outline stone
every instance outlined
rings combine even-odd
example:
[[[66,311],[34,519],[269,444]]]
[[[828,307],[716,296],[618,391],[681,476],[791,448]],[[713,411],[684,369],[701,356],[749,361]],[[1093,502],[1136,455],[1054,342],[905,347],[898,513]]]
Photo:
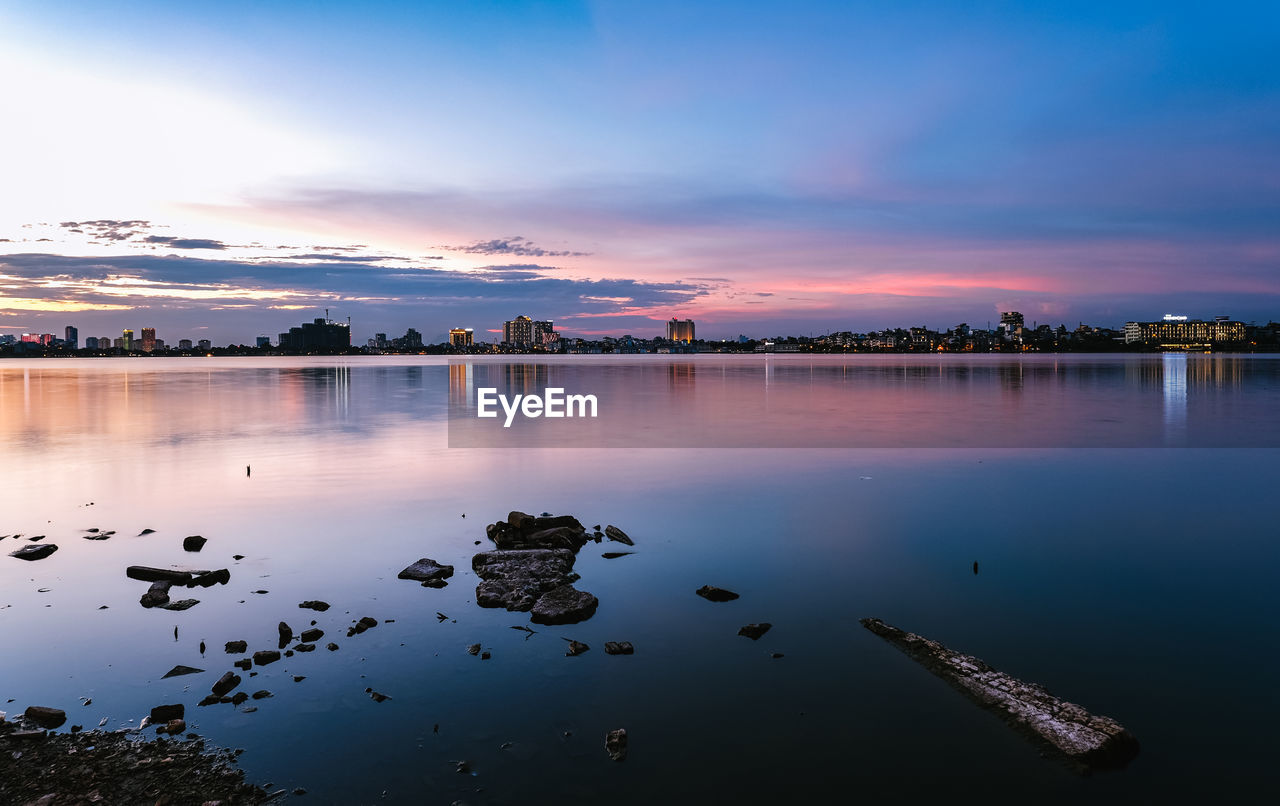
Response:
[[[161,726],[158,730],[171,735],[177,735],[185,732],[187,726],[185,720],[181,718],[176,718],[166,722],[165,725]]]
[[[636,552],[625,551],[623,552],[604,552],[601,556],[606,559],[614,559],[633,554]]]
[[[757,640],[771,629],[771,623],[752,623],[739,628],[738,635],[747,637],[753,640]]]
[[[189,609],[195,605],[199,604],[199,600],[191,599],[178,600],[180,601],[171,602],[161,605],[161,608],[172,611],[183,611]]]
[[[611,731],[607,734],[605,746],[611,760],[618,762],[625,760],[628,750],[628,739],[626,729],[620,728]]]
[[[713,602],[725,602],[735,600],[739,598],[739,594],[714,586],[704,585],[696,591],[697,595]]]
[[[331,642],[326,645],[326,649],[329,651],[336,651],[340,648],[338,644]]]
[[[58,545],[50,543],[42,543],[24,546],[10,553],[9,556],[28,561],[36,561],[47,557],[58,550]]]
[[[313,643],[299,643],[293,647],[293,650],[297,652],[311,652],[316,649],[316,645]]]
[[[281,652],[277,650],[261,650],[253,653],[253,661],[256,666],[264,666],[277,661],[281,659]]]
[[[586,652],[590,649],[589,645],[572,639],[564,638],[569,643],[569,647],[566,653],[566,656],[577,656]]]
[[[511,611],[530,611],[541,595],[548,591],[577,580],[579,576],[572,571],[576,557],[570,549],[545,549],[500,550],[475,554],[472,560],[473,569],[481,580],[476,589],[476,603],[482,607],[503,607]]]
[[[634,654],[634,648],[631,642],[624,641],[622,642],[615,642],[611,641],[604,644],[606,654],[613,655],[629,655]]]
[[[162,679],[204,672],[205,670],[193,667],[182,665],[177,665],[162,676]],[[152,722],[168,721],[166,719],[161,719],[153,716]]]
[[[238,706],[245,702],[249,699],[249,695],[245,691],[241,691],[231,696],[231,704]]]
[[[980,659],[954,651],[937,642],[892,626],[877,618],[865,618],[860,621],[865,628],[884,639],[978,705],[992,712],[1039,745],[1081,772],[1098,769],[1123,767],[1138,754],[1138,740],[1114,719],[1090,713],[1081,706],[1059,699],[1040,685],[1025,682],[995,669]]]
[[[476,643],[468,646],[467,650],[470,655],[475,656],[479,654],[481,650],[481,644]]]
[[[281,641],[286,643],[291,640],[294,634],[292,628],[285,622],[281,621],[278,625],[278,633]]]
[[[241,640],[237,640],[235,641],[228,641],[225,645],[225,652],[228,654],[244,654],[247,650],[247,641]]]
[[[429,558],[422,558],[400,571],[398,578],[418,581],[427,587],[442,587],[446,584],[445,580],[452,576],[454,572],[454,565],[442,565]]]
[[[320,612],[327,611],[331,606],[326,602],[318,600],[309,600],[300,603],[297,607],[305,609],[311,609]]]
[[[138,535],[139,537],[148,535],[153,534],[156,530],[149,528],[144,528]]]
[[[239,685],[241,681],[241,677],[232,672],[228,671],[214,683],[211,690],[216,695],[220,697],[225,695]]]
[[[171,704],[159,705],[152,708],[150,714],[150,721],[153,723],[167,723],[171,721],[184,718],[185,714],[185,709],[183,704],[179,703],[177,704]]]
[[[143,566],[129,566],[126,570],[126,575],[130,578],[141,581],[153,582],[158,581],[166,581],[176,584],[186,585],[192,581],[193,576],[192,572]]]
[[[151,584],[147,592],[143,594],[140,600],[140,604],[145,608],[162,607],[170,602],[169,591],[173,582],[165,580],[157,580]]]
[[[192,582],[188,584],[188,587],[197,586],[208,588],[216,584],[228,584],[230,580],[230,574],[229,569],[219,569],[219,570],[201,573],[193,578]]]
[[[551,625],[577,623],[590,618],[595,612],[599,603],[597,597],[587,592],[578,590],[571,585],[562,585],[547,592],[540,596],[532,608],[531,619],[534,623]]]
[[[623,543],[630,546],[634,546],[634,542],[627,534],[617,527],[612,525],[607,525],[604,530],[604,535],[612,541]]]
[[[253,699],[258,700],[266,698],[270,698],[274,695],[268,690],[260,690],[255,692],[251,695]]]
[[[251,658],[245,658],[234,661],[232,665],[244,671],[248,671],[252,668],[253,662]]]
[[[389,696],[376,691],[370,688],[366,688],[366,693],[376,702],[380,703],[385,701],[391,699]]]
[[[44,706],[30,706],[24,712],[25,719],[41,728],[48,729],[55,729],[66,722],[66,715],[63,710]]]
[[[310,628],[303,631],[299,636],[300,640],[304,642],[313,643],[315,642],[324,635],[324,630],[317,628]]]
[[[193,535],[184,538],[183,543],[183,550],[190,552],[199,552],[208,540],[200,535]]]

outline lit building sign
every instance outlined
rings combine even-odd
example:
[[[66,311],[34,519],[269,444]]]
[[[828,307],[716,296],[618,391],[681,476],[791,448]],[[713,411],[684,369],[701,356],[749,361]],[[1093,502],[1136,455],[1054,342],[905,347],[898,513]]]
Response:
[[[1188,320],[1188,316],[1186,315],[1165,314],[1162,320],[1169,322],[1182,322]]]

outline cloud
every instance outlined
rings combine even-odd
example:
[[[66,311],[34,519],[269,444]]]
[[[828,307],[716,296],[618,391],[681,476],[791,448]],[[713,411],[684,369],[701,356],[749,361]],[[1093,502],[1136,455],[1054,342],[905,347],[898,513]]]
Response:
[[[86,233],[101,240],[112,241],[126,241],[136,238],[152,228],[152,222],[144,220],[99,219],[78,222],[72,221],[60,222],[59,227],[75,232]]]
[[[183,238],[171,236],[163,236],[151,235],[142,239],[143,243],[150,244],[163,245],[178,249],[194,249],[223,250],[227,248],[227,244],[219,240],[199,238]]]
[[[566,251],[555,251],[539,247],[533,242],[521,236],[481,241],[465,246],[443,246],[435,247],[463,253],[489,255],[508,255],[530,257],[577,257],[590,256],[590,252]]]

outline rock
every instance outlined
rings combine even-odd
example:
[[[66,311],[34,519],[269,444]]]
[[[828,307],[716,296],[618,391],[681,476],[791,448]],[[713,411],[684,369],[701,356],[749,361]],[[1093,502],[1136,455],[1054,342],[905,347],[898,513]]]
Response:
[[[228,654],[244,654],[247,650],[247,642],[243,640],[238,640],[236,641],[228,641],[225,645],[225,652]]]
[[[178,664],[161,677],[162,679],[204,672],[205,670]],[[152,721],[154,722],[167,721],[167,719],[163,719],[153,716]]]
[[[340,648],[338,644],[331,642],[326,645],[326,649],[329,651],[336,651]]]
[[[599,603],[597,597],[587,592],[578,590],[571,585],[563,585],[545,593],[537,600],[532,609],[531,618],[534,623],[550,625],[576,623],[590,618],[595,612]]]
[[[292,678],[295,683],[301,682],[306,679],[306,676],[296,675]]]
[[[50,543],[43,543],[24,546],[10,553],[9,556],[28,561],[36,561],[47,557],[58,550],[58,545]]]
[[[1040,685],[1022,681],[993,668],[980,659],[951,650],[939,643],[886,624],[879,619],[865,618],[860,621],[864,627],[889,642],[977,704],[993,712],[1015,728],[1080,771],[1122,767],[1138,754],[1140,744],[1131,733],[1112,718],[1092,714],[1080,706],[1057,698]]]
[[[399,579],[408,579],[418,581],[427,587],[442,587],[446,584],[445,580],[453,575],[455,568],[451,565],[442,565],[429,558],[421,558],[401,571],[398,576]]]
[[[301,633],[299,637],[301,641],[311,643],[315,642],[324,635],[324,631],[318,628],[309,628]]]
[[[183,550],[190,552],[199,552],[208,540],[200,535],[193,535],[184,538],[183,543]]]
[[[258,700],[266,698],[270,698],[274,695],[268,690],[260,690],[255,692],[251,695],[254,700]]]
[[[474,555],[472,562],[473,569],[481,580],[476,589],[476,603],[482,607],[503,607],[512,611],[530,611],[541,595],[548,591],[577,580],[578,576],[572,569],[576,558],[572,550],[564,549],[527,549],[484,552]]]
[[[185,599],[174,602],[170,602],[160,606],[164,609],[174,611],[184,611],[200,603],[199,600],[191,599]]]
[[[376,702],[380,703],[390,699],[390,697],[374,690],[370,688],[366,688],[366,693]]]
[[[264,666],[277,661],[281,659],[281,652],[277,650],[261,650],[254,653],[253,658],[254,664],[258,666]]]
[[[487,650],[482,652],[480,656],[482,660],[487,660],[491,658],[491,652]]]
[[[206,696],[197,703],[197,707],[206,707],[215,704],[219,704],[221,700],[219,696],[215,694],[206,695]]]
[[[771,629],[771,623],[756,623],[743,626],[738,630],[738,635],[747,637],[753,640],[757,640]]]
[[[232,556],[234,560],[238,561],[244,558],[244,555],[236,554]]]
[[[564,638],[569,643],[569,647],[566,653],[567,656],[577,656],[582,654],[590,649],[589,645],[572,639]]]
[[[623,552],[604,552],[601,556],[606,559],[612,559],[619,558],[623,556],[627,556],[635,553],[636,552],[625,551]]]
[[[230,574],[229,569],[220,569],[215,571],[205,572],[193,578],[192,582],[187,587],[198,586],[207,588],[217,584],[228,584],[230,580]]]
[[[54,729],[65,723],[66,715],[64,711],[56,708],[41,706],[30,706],[23,712],[26,720],[44,729]]]
[[[313,643],[299,643],[293,647],[293,650],[297,652],[311,652],[316,649],[316,645]]]
[[[241,677],[229,671],[213,684],[211,691],[216,695],[220,697],[225,695],[239,685],[241,681]]]
[[[169,721],[164,725],[159,728],[160,732],[168,733],[170,735],[177,735],[182,733],[186,730],[187,726],[184,719],[180,718],[176,718]]]
[[[231,696],[231,704],[238,706],[249,700],[249,696],[245,691],[241,691]]]
[[[610,655],[630,655],[634,653],[634,648],[631,642],[613,642],[612,641],[604,643],[605,652]]]
[[[166,723],[171,720],[184,718],[185,714],[184,704],[178,704],[168,704],[155,706],[151,709],[150,716],[151,723]]]
[[[142,566],[130,566],[125,570],[128,577],[136,580],[152,582],[159,581],[167,581],[172,583],[185,585],[192,581],[193,576],[191,572]]]
[[[585,530],[577,519],[571,516],[545,517],[534,518],[523,513],[512,512],[506,521],[489,525],[486,529],[486,534],[499,550],[546,548],[567,548],[576,552],[587,540]]]
[[[145,608],[162,607],[170,602],[169,592],[172,582],[165,580],[159,580],[152,583],[146,593],[144,593],[140,599],[140,604]]]
[[[606,749],[611,760],[619,762],[625,760],[628,750],[628,742],[627,733],[625,729],[620,728],[609,732],[606,737]]]
[[[704,585],[696,591],[696,594],[712,602],[725,602],[738,599],[739,594],[720,588],[714,586]]]
[[[281,642],[287,642],[292,639],[294,634],[292,628],[285,622],[281,621],[278,625],[278,632]]]
[[[369,629],[377,626],[377,620],[367,616],[359,619],[348,631],[348,637],[365,632]]]
[[[613,525],[607,525],[604,530],[604,535],[613,541],[623,543],[630,546],[634,546],[634,542],[625,532]]]
[[[320,612],[326,611],[331,607],[328,603],[318,600],[309,600],[303,602],[298,605],[299,608],[310,609]]]
[[[245,658],[234,661],[232,665],[244,671],[248,671],[252,668],[253,662],[251,658]]]
[[[150,528],[144,528],[137,536],[144,536],[152,534],[156,531]]]
[[[773,659],[780,659],[784,657],[784,653],[774,652],[769,656]]]
[[[479,654],[481,650],[481,644],[476,643],[468,646],[467,651],[470,655],[475,656]]]

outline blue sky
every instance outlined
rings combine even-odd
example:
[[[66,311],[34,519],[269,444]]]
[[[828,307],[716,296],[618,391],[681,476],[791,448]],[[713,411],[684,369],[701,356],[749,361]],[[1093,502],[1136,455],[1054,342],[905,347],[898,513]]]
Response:
[[[1039,321],[1116,324],[1169,311],[1264,320],[1280,317],[1280,11],[1275,4],[1085,3],[399,3],[45,4],[0,2],[0,81],[11,104],[0,138],[13,181],[0,206],[0,298],[0,331],[157,327],[173,339],[206,333],[223,342],[276,332],[324,307],[354,319],[357,337],[418,327],[431,339],[455,324],[486,332],[519,313],[555,319],[565,333],[658,333],[664,318],[691,316],[705,336],[767,335],[919,324],[981,323],[1012,307]],[[62,223],[145,220],[129,239],[105,239]],[[333,257],[357,258],[361,268],[336,277]]]

